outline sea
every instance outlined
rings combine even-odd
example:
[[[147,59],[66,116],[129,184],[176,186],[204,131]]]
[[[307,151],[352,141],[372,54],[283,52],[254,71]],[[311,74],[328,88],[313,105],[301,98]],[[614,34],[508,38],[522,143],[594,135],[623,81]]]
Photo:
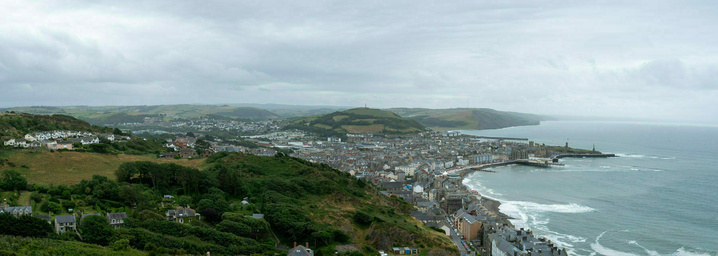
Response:
[[[616,158],[567,158],[559,160],[566,166],[544,168],[521,166],[509,166],[493,168],[494,172],[475,172],[466,176],[463,182],[467,187],[478,191],[480,195],[501,201],[500,211],[514,218],[512,222],[518,228],[522,227],[531,229],[537,237],[544,236],[567,250],[570,255],[615,255],[622,256],[647,255],[651,256],[670,255],[718,255],[718,127],[710,126],[650,123],[566,121],[548,121],[536,126],[515,127],[496,130],[466,131],[460,132],[473,135],[527,138],[539,144],[563,146],[567,142],[570,147],[588,149],[595,145],[597,151],[618,154]]]

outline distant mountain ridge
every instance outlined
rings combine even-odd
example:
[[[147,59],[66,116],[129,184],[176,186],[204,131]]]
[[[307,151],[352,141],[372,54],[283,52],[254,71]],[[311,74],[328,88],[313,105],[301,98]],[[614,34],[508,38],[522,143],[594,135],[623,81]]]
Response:
[[[222,105],[195,105],[181,104],[179,105],[128,106],[72,106],[54,107],[38,106],[9,108],[2,111],[10,111],[34,114],[63,114],[73,116],[91,123],[101,125],[130,122],[141,122],[146,117],[155,117],[162,116],[178,118],[186,118],[201,117],[210,115],[234,118],[238,118],[254,120],[266,120],[279,118],[278,115],[267,110],[253,107],[245,107]]]
[[[176,118],[209,117],[254,120],[271,120],[288,118],[291,120],[313,118],[326,114],[345,111],[350,107],[334,106],[310,106],[271,104],[238,104],[216,105],[198,105],[180,104],[178,105],[127,106],[65,106],[59,107],[43,106],[17,107],[0,110],[37,114],[60,114],[72,116],[89,122],[96,125],[106,125],[141,122],[147,117]],[[516,126],[537,125],[542,121],[555,119],[551,117],[522,113],[501,111],[485,108],[465,108],[443,109],[413,108],[389,108],[383,110],[395,113],[399,117],[411,119],[426,127],[438,130],[472,130],[497,129]],[[375,130],[379,130],[378,126],[374,126]],[[332,126],[332,124],[326,123],[325,125]]]
[[[444,109],[406,108],[392,108],[387,110],[395,113],[403,117],[409,118],[418,122],[430,128],[440,130],[474,130],[497,129],[516,126],[539,125],[540,121],[549,120],[549,117],[531,114],[512,112],[499,111],[486,108],[466,108]]]
[[[388,111],[378,109],[362,108],[348,109],[350,110],[339,111],[324,115],[295,118],[289,120],[290,124],[287,128],[292,129],[298,129],[316,133],[325,136],[332,136],[343,137],[348,133],[374,133],[401,134],[414,133],[423,131],[425,127],[417,121],[405,118]]]

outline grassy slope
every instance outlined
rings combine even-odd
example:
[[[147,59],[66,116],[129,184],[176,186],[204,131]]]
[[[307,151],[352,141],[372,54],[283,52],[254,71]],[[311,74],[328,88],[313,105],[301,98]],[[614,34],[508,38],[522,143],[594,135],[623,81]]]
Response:
[[[446,236],[429,228],[422,223],[409,216],[412,206],[407,202],[395,197],[390,198],[382,195],[373,187],[366,186],[362,197],[348,191],[355,188],[356,179],[345,174],[340,175],[323,165],[311,164],[292,158],[263,157],[244,154],[233,154],[221,160],[224,164],[242,166],[241,169],[246,170],[256,169],[262,171],[251,171],[255,175],[249,180],[270,180],[276,183],[288,182],[301,185],[305,183],[301,179],[306,179],[322,183],[325,188],[330,189],[329,193],[324,195],[306,194],[292,194],[302,189],[297,189],[292,192],[282,191],[282,187],[273,187],[267,188],[295,198],[299,202],[293,205],[310,214],[309,218],[316,222],[328,224],[337,229],[344,231],[352,238],[352,242],[361,246],[368,245],[374,247],[383,243],[392,242],[398,246],[417,246],[422,245],[428,248],[455,252],[455,248]],[[356,211],[360,211],[382,220],[369,226],[362,226],[355,223],[353,217]],[[282,241],[287,245],[292,241]],[[250,195],[256,198],[260,195]]]
[[[0,154],[0,158],[7,159],[16,166],[12,167],[8,165],[0,166],[0,170],[11,169],[17,170],[27,178],[29,183],[35,183],[45,185],[53,184],[58,185],[70,185],[75,184],[84,179],[89,181],[93,175],[100,175],[109,177],[114,179],[114,172],[123,162],[138,161],[150,161],[160,163],[175,163],[192,167],[198,167],[205,161],[201,159],[187,160],[189,159],[158,159],[153,155],[113,155],[81,152],[13,151],[7,151]]]

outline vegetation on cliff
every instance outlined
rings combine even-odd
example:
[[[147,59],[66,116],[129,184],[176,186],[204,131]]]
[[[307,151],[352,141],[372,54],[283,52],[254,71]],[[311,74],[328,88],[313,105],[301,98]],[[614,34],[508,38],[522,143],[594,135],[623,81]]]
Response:
[[[99,221],[93,220],[81,225],[79,229],[84,238],[92,234],[93,239],[81,239],[67,232],[63,235],[47,234],[48,227],[41,228],[43,234],[34,234],[36,240],[5,236],[0,239],[25,244],[28,248],[14,244],[12,248],[20,250],[41,250],[31,247],[35,244],[53,244],[69,252],[72,241],[92,242],[106,247],[82,246],[77,249],[91,253],[142,254],[146,252],[162,254],[202,254],[210,250],[213,255],[262,254],[286,253],[274,248],[277,243],[289,248],[295,242],[306,243],[320,255],[334,255],[339,245],[356,249],[352,254],[375,254],[377,250],[387,250],[393,246],[415,246],[426,252],[455,252],[455,248],[444,235],[429,228],[409,216],[412,206],[399,198],[383,196],[371,185],[323,164],[318,164],[280,154],[273,157],[266,157],[237,153],[220,153],[206,159],[201,170],[195,167],[145,161],[123,163],[114,172],[115,180],[99,175],[69,186],[26,185],[25,189],[2,192],[12,204],[32,204],[37,213],[65,214],[68,207],[84,213],[126,211],[129,217],[124,228],[109,230]],[[166,221],[164,217],[166,209],[173,209],[174,205],[189,206],[202,214],[202,220],[184,224]],[[161,198],[166,194],[176,195],[176,202],[168,203]],[[264,213],[263,220],[246,217],[254,213]],[[3,230],[0,235],[30,236]],[[26,222],[30,225],[43,225],[47,222]],[[248,198],[248,204],[239,203],[244,198]]]

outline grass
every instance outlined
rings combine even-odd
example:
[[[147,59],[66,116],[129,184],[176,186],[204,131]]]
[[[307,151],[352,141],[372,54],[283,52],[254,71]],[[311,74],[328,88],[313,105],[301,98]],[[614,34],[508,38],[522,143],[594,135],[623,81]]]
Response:
[[[31,192],[27,191],[22,191],[19,197],[18,202],[19,205],[30,205],[30,200]]]
[[[356,109],[352,109],[343,111],[345,113],[349,113],[361,115],[367,115],[380,118],[380,117],[393,118],[398,118],[394,113],[377,109],[365,108],[354,108]]]
[[[336,123],[337,122],[342,121],[340,120],[350,117],[346,115],[337,115],[339,116],[334,116],[333,119]]]
[[[342,125],[341,127],[350,133],[378,133],[383,131],[384,129],[384,125],[382,124],[374,124],[372,125]]]
[[[332,127],[328,125],[322,124],[315,124],[314,126],[319,128],[328,129],[332,129]]]
[[[13,169],[21,173],[29,182],[44,185],[72,185],[78,183],[82,180],[89,180],[94,175],[101,175],[114,179],[114,172],[123,162],[144,161],[150,161],[158,163],[175,163],[186,166],[197,168],[204,163],[204,159],[158,159],[153,155],[114,155],[80,152],[58,152],[36,151],[16,151],[9,153],[5,153],[3,157],[15,164],[15,168],[7,165],[0,166],[0,170]],[[30,168],[21,168],[21,166],[25,165]]]

